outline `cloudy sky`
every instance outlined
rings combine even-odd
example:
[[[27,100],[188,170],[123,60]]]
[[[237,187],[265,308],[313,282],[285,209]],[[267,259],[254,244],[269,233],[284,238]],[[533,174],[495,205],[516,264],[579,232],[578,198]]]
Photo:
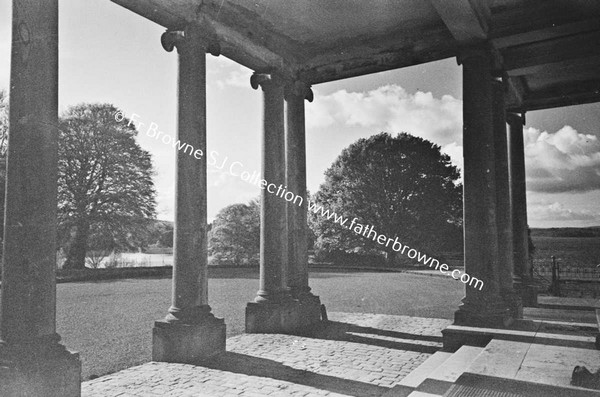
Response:
[[[164,29],[106,0],[60,0],[60,111],[80,102],[110,102],[121,108],[126,115],[136,114],[145,127],[154,122],[165,134],[176,137],[177,56],[162,49],[159,38]],[[306,107],[307,130],[308,188],[314,192],[323,180],[323,172],[335,159],[342,149],[358,139],[383,131],[393,133],[406,132],[426,138],[440,145],[458,166],[462,165],[462,127],[461,70],[453,58],[425,65],[314,86],[315,100]],[[532,227],[590,226],[600,225],[600,104],[528,112],[525,136],[529,222]],[[251,89],[249,82],[251,71],[222,57],[209,56],[207,62],[208,130],[208,149],[219,162],[240,162],[248,172],[260,171],[261,92]],[[175,148],[149,136],[143,126],[139,135],[139,143],[153,154],[157,176],[159,218],[173,220]],[[214,167],[209,167],[209,218],[213,218],[220,208],[228,204],[247,201],[259,194],[258,188]],[[10,1],[1,1],[0,6],[0,89],[8,89],[10,48]]]

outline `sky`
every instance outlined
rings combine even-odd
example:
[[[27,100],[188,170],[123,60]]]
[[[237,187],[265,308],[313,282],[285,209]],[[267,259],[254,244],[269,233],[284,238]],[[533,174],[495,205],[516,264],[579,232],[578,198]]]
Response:
[[[175,163],[176,149],[147,133],[147,127],[152,123],[165,134],[176,137],[177,92],[177,55],[163,50],[159,39],[165,29],[107,0],[60,0],[59,6],[59,112],[79,103],[112,103],[144,124],[138,136],[138,143],[151,153],[154,160],[159,219],[173,220]],[[462,167],[462,114],[461,67],[452,59],[313,86],[315,101],[306,104],[307,181],[309,190],[315,193],[324,179],[323,174],[344,148],[358,139],[384,131],[393,134],[407,132],[430,140],[439,145],[458,167]],[[525,142],[527,181],[528,219],[531,227],[576,227],[600,225],[600,103],[529,112],[526,117]],[[260,171],[260,146],[262,107],[262,94],[250,87],[249,79],[252,71],[225,58],[207,55],[207,152],[212,152],[217,164],[239,162],[249,172]],[[209,221],[226,205],[248,201],[258,196],[261,189],[230,174],[225,166],[222,170],[208,166],[208,213]],[[10,73],[11,1],[0,0],[0,89],[8,90]]]

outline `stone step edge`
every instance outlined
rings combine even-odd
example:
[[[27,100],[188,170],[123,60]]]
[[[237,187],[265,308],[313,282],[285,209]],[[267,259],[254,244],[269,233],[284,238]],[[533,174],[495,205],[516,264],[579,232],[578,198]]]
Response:
[[[550,385],[546,384],[513,379],[503,378],[488,375],[484,375],[464,372],[455,383],[457,385],[483,386],[494,387],[500,390],[508,390],[512,388],[518,388],[519,392],[523,392],[523,396],[540,397],[554,396],[567,397],[600,397],[600,390],[595,390],[572,386],[566,386]]]
[[[485,348],[465,345],[460,348],[439,366],[433,370],[427,377],[415,390],[433,394],[443,395],[454,383],[471,365],[483,352]]]
[[[420,365],[400,381],[399,385],[411,387],[415,389],[427,378],[432,371],[436,369],[441,365],[454,354],[449,352],[438,351],[432,355]]]
[[[493,339],[507,340],[521,342],[580,348],[595,350],[595,337],[590,337],[560,334],[555,334],[527,331],[473,327],[451,325],[442,330],[444,347],[444,351],[450,351],[457,350],[456,347],[468,344],[475,346],[484,347]]]

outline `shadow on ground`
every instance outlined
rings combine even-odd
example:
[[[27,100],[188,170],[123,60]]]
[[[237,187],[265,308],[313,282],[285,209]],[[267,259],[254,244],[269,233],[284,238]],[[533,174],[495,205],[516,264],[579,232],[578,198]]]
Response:
[[[199,364],[206,367],[234,373],[275,379],[300,385],[313,387],[335,393],[352,396],[381,396],[390,388],[358,380],[353,380],[341,377],[317,373],[312,370],[294,368],[281,362],[266,358],[229,351],[207,362]],[[337,321],[325,321],[309,332],[301,334],[306,338],[357,343],[390,349],[431,354],[441,349],[442,337],[434,335],[423,335],[376,328]]]
[[[333,321],[326,321],[316,330],[305,336],[320,339],[352,342],[400,350],[414,351],[415,352],[432,354],[441,349],[438,344],[443,343],[443,336],[438,336],[414,334],[408,333],[361,326],[349,323]]]
[[[231,352],[227,352],[214,358],[210,361],[202,364],[204,367],[248,375],[274,379],[301,385],[313,387],[335,393],[358,397],[369,396],[380,396],[390,389],[363,382],[350,380],[316,373],[311,371],[296,369],[276,361],[249,355]],[[280,391],[284,390],[280,385]]]

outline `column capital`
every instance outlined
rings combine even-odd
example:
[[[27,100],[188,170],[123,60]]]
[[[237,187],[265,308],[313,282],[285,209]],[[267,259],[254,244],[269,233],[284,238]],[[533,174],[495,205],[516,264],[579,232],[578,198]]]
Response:
[[[457,62],[459,66],[467,62],[476,62],[477,60],[489,63],[490,71],[495,78],[497,76],[506,81],[508,77],[503,69],[503,58],[499,51],[492,46],[489,42],[482,42],[469,46],[465,46],[459,49],[457,56]]]
[[[499,95],[501,93],[502,96],[504,96],[506,92],[507,88],[506,81],[501,74],[493,73],[492,74],[491,79],[492,83],[492,87],[495,91],[495,95]]]
[[[172,52],[174,48],[181,44],[185,39],[184,31],[178,31],[166,30],[161,36],[161,44],[164,50],[168,52]]]
[[[506,120],[509,125],[525,125],[525,114],[524,112],[520,114],[512,112],[507,112],[506,115]]]
[[[212,34],[205,29],[196,24],[191,24],[182,30],[166,30],[161,36],[161,46],[168,52],[172,52],[175,47],[179,53],[187,43],[194,43],[204,48],[204,50],[214,56],[219,56],[221,51],[216,35]]]
[[[287,100],[287,97],[292,95],[301,97],[311,103],[314,99],[314,94],[312,90],[311,85],[301,80],[291,80],[286,83],[285,90],[285,96]]]
[[[256,90],[260,87],[263,91],[267,91],[273,88],[283,86],[285,83],[284,79],[277,73],[259,73],[255,72],[250,78],[250,84],[252,88]]]
[[[476,58],[490,59],[490,66],[491,64],[492,50],[490,45],[486,42],[470,46],[466,46],[459,49],[457,56],[457,63],[460,65],[464,63],[465,61]]]

